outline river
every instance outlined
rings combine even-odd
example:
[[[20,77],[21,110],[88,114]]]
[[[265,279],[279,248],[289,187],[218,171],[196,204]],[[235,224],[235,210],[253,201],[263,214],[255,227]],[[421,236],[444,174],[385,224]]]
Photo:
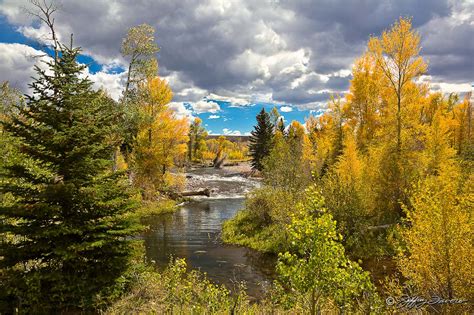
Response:
[[[232,289],[236,281],[245,281],[248,295],[258,298],[263,291],[265,286],[271,281],[274,267],[274,257],[259,253],[247,248],[223,244],[220,238],[222,223],[231,218],[243,207],[245,193],[260,186],[259,180],[246,178],[235,172],[235,168],[230,167],[220,170],[209,168],[200,168],[191,170],[187,173],[188,181],[194,189],[207,188],[212,189],[211,197],[193,197],[192,201],[186,203],[173,213],[154,216],[147,218],[145,223],[150,227],[144,234],[147,259],[161,269],[167,265],[171,257],[185,258],[190,268],[194,268],[206,273],[209,279],[216,283],[223,284]]]

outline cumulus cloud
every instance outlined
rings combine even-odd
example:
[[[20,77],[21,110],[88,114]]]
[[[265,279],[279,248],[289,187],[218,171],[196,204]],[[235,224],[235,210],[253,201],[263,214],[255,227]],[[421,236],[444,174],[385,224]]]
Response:
[[[217,119],[221,117],[218,115],[211,115],[207,118],[210,119]]]
[[[280,109],[281,112],[290,112],[294,109],[290,106],[281,106]]]
[[[31,77],[35,75],[34,65],[37,65],[46,68],[44,62],[48,60],[44,53],[29,46],[21,44],[12,44],[0,43],[0,65],[1,81],[9,81],[11,86],[27,92],[28,85],[31,81]]]
[[[67,39],[70,33],[74,33],[75,42],[100,63],[126,65],[127,61],[120,56],[120,43],[129,27],[147,22],[156,28],[156,37],[161,50],[158,55],[161,76],[166,77],[174,92],[174,102],[189,102],[197,106],[197,113],[204,100],[228,100],[234,106],[250,105],[260,99],[301,108],[321,109],[331,93],[344,93],[348,89],[351,65],[356,57],[363,53],[370,35],[378,35],[400,16],[412,16],[414,25],[422,36],[422,53],[430,62],[429,74],[434,82],[464,84],[472,80],[474,45],[472,38],[474,4],[470,1],[432,0],[404,1],[386,0],[349,1],[337,0],[330,1],[250,0],[190,0],[184,1],[142,0],[139,5],[127,1],[84,0],[80,1],[64,1],[56,20],[59,35]],[[3,0],[0,13],[5,15],[10,23],[16,24],[24,35],[39,40],[44,37],[44,29],[29,21],[20,8],[27,0]],[[101,75],[97,80],[106,81],[116,91],[120,78]]]
[[[220,111],[220,108],[219,104],[213,101],[202,100],[191,104],[193,110],[196,114],[207,113],[216,113]]]
[[[50,30],[45,24],[41,24],[38,28],[31,26],[20,26],[17,30],[21,33],[26,37],[31,39],[39,43],[46,45],[50,45],[53,43],[51,33],[50,35]],[[59,42],[60,41],[64,41],[60,33],[57,34]]]
[[[422,36],[422,52],[429,62],[429,67],[428,71],[435,82],[458,83],[466,83],[473,80],[474,66],[474,39],[474,1],[453,1],[452,14],[447,16],[438,16],[432,19],[425,25],[420,28]]]
[[[192,110],[185,106],[186,105],[182,102],[170,102],[172,103],[168,104],[168,107],[175,112],[176,117],[180,119],[183,118],[187,118],[190,120],[194,119],[193,115],[192,114]]]
[[[92,74],[87,71],[87,75],[90,80],[94,82],[93,87],[96,89],[102,89],[106,91],[114,100],[118,100],[122,95],[123,90],[126,79],[125,73],[120,73],[116,74],[104,72],[103,71],[97,72]]]
[[[11,86],[27,92],[29,91],[28,85],[37,74],[34,67],[36,65],[45,70],[49,69],[46,63],[52,59],[43,52],[23,44],[18,44],[0,43],[0,73],[2,73],[1,81],[9,81]],[[125,76],[123,73],[117,74],[108,73],[103,71],[92,73],[86,68],[81,77],[88,77],[93,83],[93,88],[98,89],[104,89],[113,99],[118,100],[122,93]]]
[[[251,105],[251,101],[250,98],[241,95],[235,96],[235,92],[233,96],[229,96],[219,95],[212,93],[211,93],[204,98],[207,100],[218,100],[229,103],[232,106],[244,106]]]

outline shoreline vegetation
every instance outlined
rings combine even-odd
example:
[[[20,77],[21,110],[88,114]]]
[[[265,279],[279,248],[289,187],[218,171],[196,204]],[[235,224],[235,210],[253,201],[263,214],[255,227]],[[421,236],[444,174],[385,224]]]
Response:
[[[428,67],[420,56],[420,37],[412,28],[411,19],[401,18],[379,37],[370,37],[366,51],[354,64],[349,92],[345,97],[333,96],[324,115],[308,117],[304,125],[294,120],[288,126],[276,107],[269,113],[262,109],[248,143],[228,140],[225,136],[209,137],[200,119],[179,118],[169,106],[174,94],[165,79],[159,78],[153,27],[143,24],[130,29],[122,42],[122,55],[129,63],[125,87],[119,102],[112,99],[104,90],[94,91],[92,82],[83,76],[86,66],[79,64],[80,49],[60,42],[55,34],[55,3],[34,0],[32,15],[41,19],[50,33],[52,54],[46,63],[47,71],[37,66],[28,96],[1,84],[0,222],[0,313],[213,314],[377,314],[400,312],[396,305],[385,303],[387,297],[428,296],[474,301],[473,279],[474,140],[472,105],[467,97],[463,102],[455,95],[446,96],[429,91],[428,86],[417,81]],[[216,169],[223,166],[237,174],[261,177],[262,186],[248,194],[243,210],[223,225],[222,240],[277,255],[276,280],[267,286],[265,295],[257,302],[246,294],[244,282],[231,288],[211,283],[203,273],[189,269],[184,259],[175,259],[160,273],[145,261],[143,243],[136,237],[145,230],[140,218],[176,211],[178,198],[170,198],[186,190],[185,166],[212,164]],[[393,259],[397,271],[379,280],[362,267],[387,257]],[[434,305],[440,313],[458,314],[473,312],[473,303]],[[250,159],[252,171],[245,164],[224,166]]]
[[[261,252],[278,255],[278,265],[286,262],[300,278],[286,283],[286,287],[304,296],[316,288],[329,279],[323,277],[317,285],[311,283],[319,272],[314,269],[308,278],[304,276],[304,268],[318,265],[311,261],[310,246],[319,247],[321,240],[311,244],[311,238],[305,237],[304,251],[294,251],[295,244],[294,225],[300,223],[297,217],[301,202],[307,198],[307,192],[315,190],[336,225],[337,245],[342,244],[350,264],[357,262],[371,272],[371,280],[380,296],[428,296],[432,295],[472,297],[474,293],[470,285],[474,275],[466,268],[474,252],[472,228],[473,194],[473,138],[471,133],[473,117],[469,93],[462,102],[453,94],[448,97],[429,91],[426,86],[413,81],[427,70],[427,65],[419,55],[419,35],[411,29],[411,20],[402,18],[380,37],[370,38],[367,51],[354,65],[349,93],[343,98],[334,95],[327,111],[319,117],[310,117],[304,126],[294,121],[287,127],[276,109],[268,113],[263,109],[257,117],[257,123],[250,139],[250,151],[254,168],[261,170],[263,186],[248,194],[243,208],[236,216],[223,224],[222,239],[225,243],[245,246]],[[437,311],[450,313],[468,312],[473,305],[445,305],[436,307]],[[308,225],[320,223],[320,209],[303,221]],[[389,306],[381,312],[390,312]],[[346,271],[339,270],[341,277]]]

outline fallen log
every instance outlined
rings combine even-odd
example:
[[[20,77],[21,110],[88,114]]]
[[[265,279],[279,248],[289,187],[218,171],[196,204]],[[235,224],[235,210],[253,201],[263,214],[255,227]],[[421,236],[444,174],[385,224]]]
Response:
[[[210,197],[211,191],[211,190],[207,188],[205,189],[194,191],[187,191],[179,193],[175,193],[176,195],[180,197],[197,196],[203,195],[209,197]]]

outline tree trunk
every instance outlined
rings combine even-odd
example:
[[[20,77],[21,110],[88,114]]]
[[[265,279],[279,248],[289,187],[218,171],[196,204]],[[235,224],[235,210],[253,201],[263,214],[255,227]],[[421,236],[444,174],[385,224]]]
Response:
[[[220,156],[216,156],[216,158],[215,158],[213,163],[214,167],[215,168],[219,169],[222,168],[223,165],[227,156],[225,153],[224,156],[221,158],[218,157]]]
[[[401,104],[401,91],[399,91],[397,95],[397,152],[400,153],[402,144],[401,141]]]
[[[132,60],[130,62],[127,75],[127,79],[124,94],[124,99],[125,101],[128,94],[130,84],[131,74],[132,64],[134,61],[132,57]]]

